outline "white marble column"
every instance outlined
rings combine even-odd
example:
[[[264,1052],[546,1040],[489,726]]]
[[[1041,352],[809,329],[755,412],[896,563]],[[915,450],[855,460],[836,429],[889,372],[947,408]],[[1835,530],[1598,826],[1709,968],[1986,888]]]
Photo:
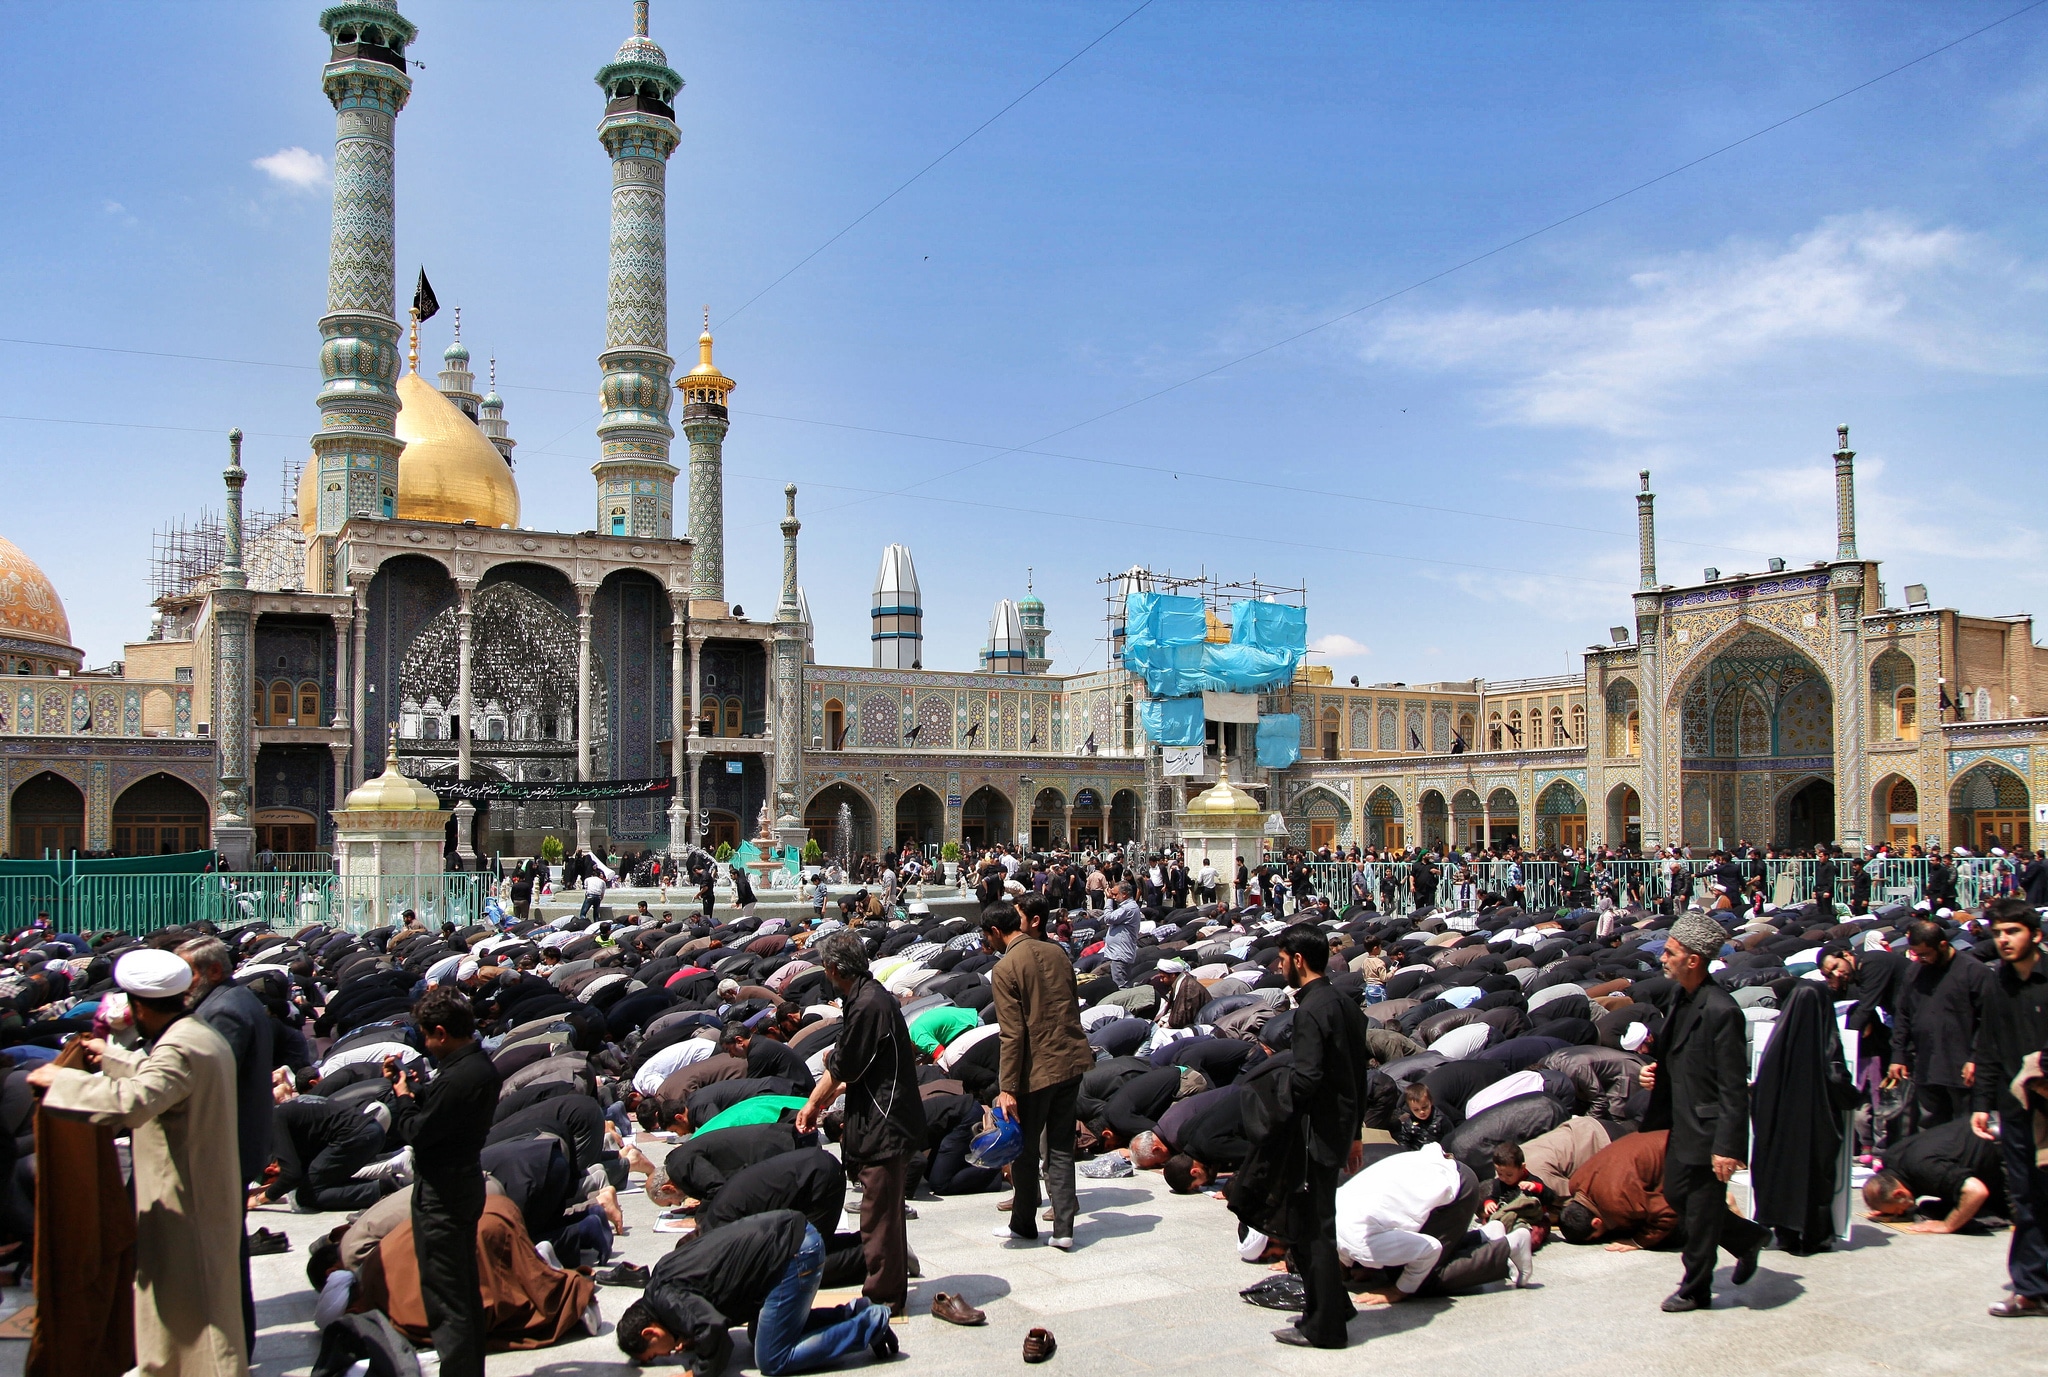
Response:
[[[688,723],[686,713],[688,709],[682,690],[687,650],[687,597],[682,591],[671,591],[669,598],[671,609],[671,776],[677,783],[669,805],[670,847],[673,852],[686,846],[686,832],[689,809],[683,800],[682,785],[687,754]]]
[[[577,592],[578,602],[578,638],[577,763],[579,780],[590,779],[591,695],[591,635],[593,590],[580,588]]]

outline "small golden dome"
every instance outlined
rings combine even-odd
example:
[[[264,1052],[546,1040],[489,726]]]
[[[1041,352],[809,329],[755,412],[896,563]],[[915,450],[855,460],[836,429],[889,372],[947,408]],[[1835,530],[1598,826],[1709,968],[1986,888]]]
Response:
[[[296,498],[299,523],[306,538],[311,539],[317,526],[318,510],[318,455],[309,456],[304,464],[298,481]]]
[[[710,331],[707,306],[705,314],[705,327],[698,341],[700,356],[700,363],[678,382],[678,389],[687,386],[690,379],[698,379],[701,385],[706,382],[729,392],[735,385],[729,378],[724,377],[713,361],[713,337]]]
[[[70,630],[64,606],[44,572],[14,544],[0,537],[0,634],[57,647],[78,655],[70,643]]]
[[[363,783],[347,795],[343,808],[348,811],[424,811],[439,810],[441,806],[433,790],[403,774],[398,759],[395,735],[388,746],[384,773]]]
[[[1189,801],[1184,810],[1184,815],[1260,818],[1262,810],[1256,798],[1247,792],[1232,785],[1229,780],[1227,762],[1220,762],[1218,783]]]
[[[481,527],[517,526],[520,514],[520,497],[509,466],[472,419],[414,371],[401,376],[396,387],[401,405],[396,420],[396,434],[406,444],[400,458],[396,515],[401,519],[457,524],[472,519]]]

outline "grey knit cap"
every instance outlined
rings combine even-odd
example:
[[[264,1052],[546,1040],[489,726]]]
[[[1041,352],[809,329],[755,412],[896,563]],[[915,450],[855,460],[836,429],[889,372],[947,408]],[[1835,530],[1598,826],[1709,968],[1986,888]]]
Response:
[[[1718,955],[1727,939],[1725,929],[1717,922],[1702,914],[1689,912],[1674,923],[1670,935],[1689,951],[1709,959]]]

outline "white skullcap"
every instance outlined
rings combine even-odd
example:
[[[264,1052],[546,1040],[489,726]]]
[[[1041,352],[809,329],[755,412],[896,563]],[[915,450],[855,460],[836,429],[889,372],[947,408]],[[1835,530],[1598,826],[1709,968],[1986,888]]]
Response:
[[[146,998],[166,998],[184,993],[192,984],[193,972],[183,959],[172,952],[159,949],[140,949],[121,956],[115,967],[114,974],[117,985],[131,994]]]
[[[718,993],[736,992],[741,988],[737,978],[728,977],[721,980],[717,986]]]
[[[459,963],[455,973],[455,979],[460,983],[476,977],[480,969],[480,963],[474,958],[464,958]]]
[[[1646,1024],[1632,1021],[1619,1039],[1623,1049],[1632,1052],[1639,1051],[1649,1037],[1649,1030]]]
[[[1246,1226],[1243,1231],[1238,1250],[1241,1260],[1249,1262],[1256,1262],[1263,1256],[1269,1241],[1266,1234]]]

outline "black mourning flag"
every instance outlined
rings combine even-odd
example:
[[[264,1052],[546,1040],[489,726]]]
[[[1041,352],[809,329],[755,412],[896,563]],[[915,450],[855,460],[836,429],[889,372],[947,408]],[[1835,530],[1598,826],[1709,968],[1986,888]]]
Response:
[[[438,312],[439,304],[423,267],[419,273],[412,309],[415,319],[420,322],[428,321]]]
[[[1462,734],[1456,734],[1454,737],[1451,754],[1461,754],[1465,752],[1467,747]]]

